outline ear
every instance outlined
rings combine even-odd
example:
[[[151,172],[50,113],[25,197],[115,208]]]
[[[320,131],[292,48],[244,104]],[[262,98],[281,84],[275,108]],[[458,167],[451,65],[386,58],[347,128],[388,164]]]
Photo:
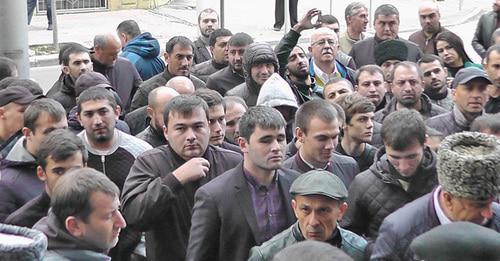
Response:
[[[169,61],[169,54],[166,52],[164,52],[164,58],[167,65]]]
[[[452,195],[448,192],[441,190],[442,196],[439,198],[443,199],[441,203],[443,203],[443,207],[448,210],[452,210],[453,208],[452,199]]]
[[[31,130],[29,128],[25,127],[23,127],[22,130],[23,135],[26,139],[30,139]]]
[[[164,125],[163,128],[163,134],[166,140],[168,141],[168,129],[166,125]]]
[[[451,88],[452,99],[455,104],[456,102],[456,87],[452,89]]]
[[[341,204],[340,202],[339,209],[339,213],[338,220],[341,220],[346,211],[348,207],[347,203],[346,202],[342,202]]]
[[[309,53],[313,52],[312,51],[312,46],[309,46],[308,49]]]
[[[69,66],[67,66],[63,65],[62,68],[62,72],[67,75],[70,73]]]
[[[239,141],[239,146],[242,152],[244,153],[248,153],[248,142],[246,138],[240,137],[239,138],[238,143]]]
[[[5,112],[5,108],[4,107],[0,107],[0,118],[3,119],[4,117]]]
[[[68,232],[73,236],[79,238],[84,234],[84,228],[82,223],[80,220],[73,216],[70,216],[66,218],[65,222],[65,226]]]
[[[356,84],[354,87],[354,91],[357,92],[359,87],[360,86]]]
[[[444,67],[443,69],[445,74],[448,75],[448,71],[447,67]],[[487,70],[486,66],[485,69],[486,70]],[[485,66],[487,65],[482,65]]]
[[[304,131],[303,131],[298,127],[296,127],[295,132],[297,139],[299,142],[303,143],[306,135],[305,135]]]
[[[210,52],[213,53],[214,47],[210,46],[209,45]]]
[[[152,108],[148,106],[147,107],[147,113],[148,117],[152,119],[153,117],[153,113],[154,113]]]
[[[45,172],[41,166],[37,166],[37,171],[36,173],[38,178],[43,182],[45,182],[47,180],[47,176]]]
[[[76,115],[77,120],[82,127],[83,125],[81,120],[81,116],[80,112],[77,112]]]
[[[117,104],[115,111],[114,110],[116,120],[118,120],[121,113],[121,107],[118,105]]]
[[[295,199],[292,199],[291,204],[292,210],[293,210],[296,217],[298,217],[297,213],[298,211],[297,207],[297,203]]]

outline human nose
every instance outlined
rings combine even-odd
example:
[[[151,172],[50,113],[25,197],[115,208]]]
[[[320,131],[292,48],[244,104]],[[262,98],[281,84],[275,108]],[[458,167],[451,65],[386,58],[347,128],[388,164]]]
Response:
[[[188,130],[186,132],[186,140],[190,141],[194,141],[196,138],[194,131],[190,128],[188,128]]]
[[[116,215],[115,216],[115,223],[114,221],[115,227],[123,228],[122,229],[126,227],[127,225],[125,220],[120,212],[118,211]]]
[[[309,224],[310,226],[315,227],[319,225],[320,224],[316,213],[313,210],[310,215],[311,215],[310,217]]]

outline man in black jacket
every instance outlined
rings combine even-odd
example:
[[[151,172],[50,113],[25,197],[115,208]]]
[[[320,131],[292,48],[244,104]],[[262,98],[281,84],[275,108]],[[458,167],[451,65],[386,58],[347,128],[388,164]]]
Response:
[[[131,227],[146,232],[146,251],[149,260],[185,260],[190,226],[191,213],[194,202],[194,193],[200,187],[224,172],[236,166],[242,159],[240,154],[209,145],[210,131],[208,125],[208,106],[202,99],[193,95],[180,95],[172,99],[164,109],[164,119],[165,131],[169,144],[155,148],[139,156],[134,163],[126,180],[122,195],[122,203],[124,216]]]
[[[201,36],[194,42],[194,52],[193,63],[196,64],[211,60],[212,54],[208,49],[209,45],[209,37],[211,33],[215,30],[219,28],[219,15],[213,8],[207,8],[199,12],[198,19],[198,25]]]
[[[209,76],[218,71],[224,68],[228,65],[228,55],[227,46],[228,42],[232,35],[231,31],[222,28],[216,30],[211,33],[209,39],[208,38],[209,47],[212,57],[211,59],[195,65],[192,69],[192,74],[200,79],[206,83]]]
[[[500,45],[494,45],[489,48],[485,56],[484,63],[484,68],[487,73],[492,84],[489,88],[488,93],[489,91],[489,99],[485,106],[485,113],[500,113]]]

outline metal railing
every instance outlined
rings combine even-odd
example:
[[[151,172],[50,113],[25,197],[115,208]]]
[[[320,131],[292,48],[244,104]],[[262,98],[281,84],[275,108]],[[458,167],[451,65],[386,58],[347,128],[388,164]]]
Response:
[[[59,13],[66,13],[82,11],[87,11],[106,10],[108,7],[108,0],[52,0],[56,1],[57,11]],[[45,0],[37,0],[37,13],[42,14],[46,14],[46,7]]]

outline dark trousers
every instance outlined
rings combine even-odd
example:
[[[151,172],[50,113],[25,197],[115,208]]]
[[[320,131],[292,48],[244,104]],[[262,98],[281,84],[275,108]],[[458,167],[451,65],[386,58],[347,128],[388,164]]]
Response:
[[[284,10],[285,0],[275,0],[275,22],[274,27],[276,28],[280,28],[283,26],[284,22]],[[298,0],[289,0],[289,6],[290,22],[292,27],[298,22],[297,19],[297,6]]]
[[[30,24],[32,19],[35,8],[36,8],[37,0],[27,0],[28,21],[28,25]],[[45,0],[47,15],[48,23],[49,25],[52,24],[52,19],[51,4],[51,0]]]

